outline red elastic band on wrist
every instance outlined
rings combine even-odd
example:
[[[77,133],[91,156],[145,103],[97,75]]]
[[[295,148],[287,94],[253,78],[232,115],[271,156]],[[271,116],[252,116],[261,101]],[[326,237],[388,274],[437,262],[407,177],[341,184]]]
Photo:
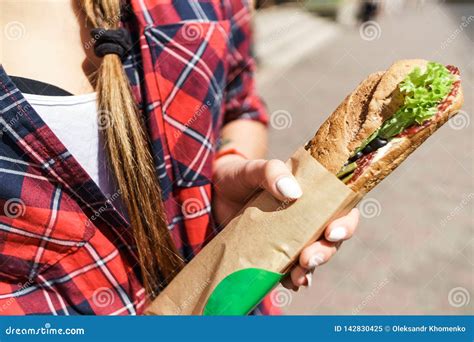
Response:
[[[222,150],[217,152],[215,156],[215,160],[216,160],[226,155],[237,155],[243,157],[244,159],[248,159],[245,155],[234,148],[232,148],[230,149]]]

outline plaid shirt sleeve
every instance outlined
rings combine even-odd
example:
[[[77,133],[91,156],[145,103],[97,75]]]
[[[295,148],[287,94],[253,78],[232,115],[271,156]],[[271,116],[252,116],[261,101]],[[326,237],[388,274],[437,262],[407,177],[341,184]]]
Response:
[[[255,88],[255,74],[256,64],[252,54],[252,15],[249,6],[248,1],[242,0],[231,1],[232,14],[230,19],[231,27],[231,31],[228,81],[226,89],[225,105],[224,124],[237,119],[248,119],[257,121],[267,124],[268,118],[265,106],[261,98],[257,94]]]

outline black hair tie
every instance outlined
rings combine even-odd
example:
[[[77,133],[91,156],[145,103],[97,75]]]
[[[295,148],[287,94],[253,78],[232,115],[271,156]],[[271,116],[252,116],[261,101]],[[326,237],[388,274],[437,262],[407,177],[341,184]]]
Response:
[[[120,28],[112,30],[107,30],[103,28],[96,28],[91,31],[91,35],[94,40],[95,38],[94,48],[94,52],[98,57],[102,57],[108,54],[115,54],[119,56],[123,61],[129,53],[132,46],[130,35],[128,31],[124,28]]]

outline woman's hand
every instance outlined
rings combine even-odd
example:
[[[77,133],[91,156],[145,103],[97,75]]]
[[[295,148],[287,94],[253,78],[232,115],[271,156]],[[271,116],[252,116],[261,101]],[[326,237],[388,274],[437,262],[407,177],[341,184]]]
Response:
[[[266,190],[279,200],[295,200],[302,196],[302,192],[296,180],[283,162],[279,160],[248,160],[238,155],[230,154],[217,159],[214,166],[214,187],[215,191],[213,205],[214,216],[218,224],[225,225],[233,218],[259,187]],[[357,209],[353,209],[349,214],[331,222],[325,230],[324,237],[304,249],[299,257],[299,265],[295,266],[288,277],[282,282],[285,287],[296,290],[301,286],[310,286],[312,282],[312,274],[315,268],[327,262],[334,254],[342,242],[352,237],[359,220],[359,213]]]

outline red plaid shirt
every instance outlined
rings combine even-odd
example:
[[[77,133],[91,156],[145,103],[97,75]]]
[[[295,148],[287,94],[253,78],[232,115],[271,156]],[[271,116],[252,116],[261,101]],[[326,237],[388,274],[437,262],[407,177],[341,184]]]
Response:
[[[0,159],[0,314],[139,314],[143,311],[146,300],[137,264],[136,248],[128,222],[113,206],[74,158],[27,102],[5,71],[0,66],[0,124],[1,128]],[[123,23],[131,32],[135,45],[124,65],[140,109],[146,120],[153,145],[156,167],[163,194],[170,232],[185,259],[190,260],[216,231],[211,215],[212,177],[212,163],[221,127],[227,122],[237,119],[248,119],[266,122],[265,110],[260,100],[254,93],[253,60],[250,56],[250,12],[244,0],[205,1],[185,0],[132,0],[125,5],[132,14]],[[263,305],[263,313],[269,313],[269,305]]]

